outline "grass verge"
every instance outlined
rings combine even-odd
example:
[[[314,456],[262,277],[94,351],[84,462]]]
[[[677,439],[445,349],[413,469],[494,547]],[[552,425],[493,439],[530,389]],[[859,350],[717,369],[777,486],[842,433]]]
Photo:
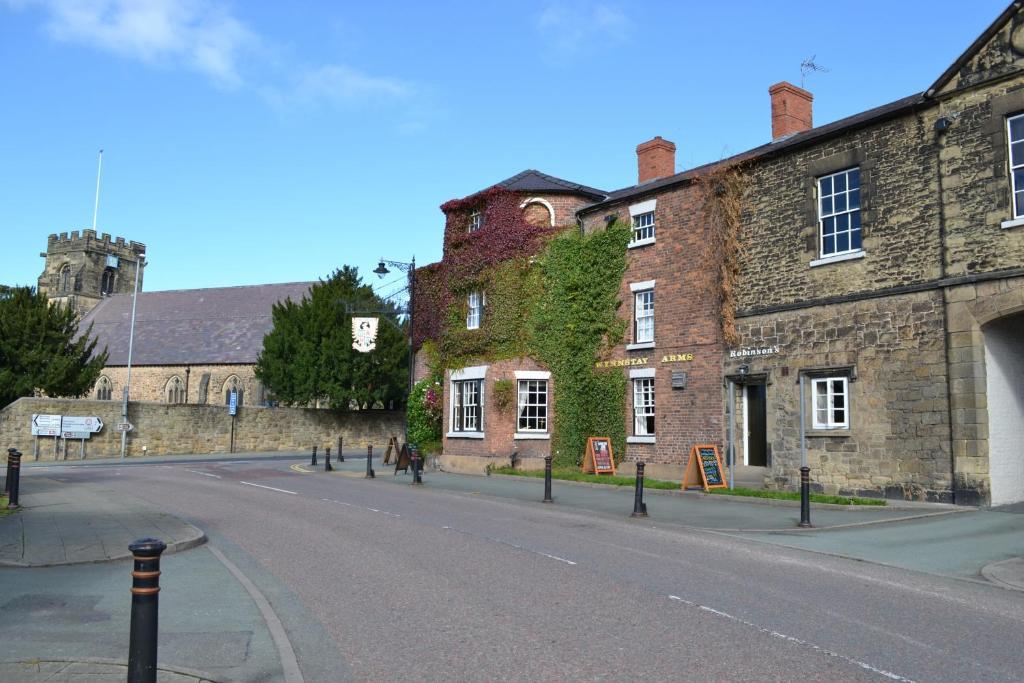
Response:
[[[556,468],[552,470],[552,479],[584,482],[618,486],[635,486],[635,478],[627,476],[587,474],[575,469]],[[738,487],[733,489],[711,489],[710,494],[799,501],[800,497],[798,492],[774,491],[743,488]],[[810,502],[843,505],[885,506],[887,502],[883,499],[861,498],[811,493]],[[491,474],[521,476],[543,478],[544,474],[543,470],[531,470],[527,471],[517,470],[507,467],[490,469]],[[644,488],[649,489],[677,490],[681,487],[679,482],[644,478]]]
[[[8,496],[4,494],[0,494],[0,518],[14,513],[16,511],[7,509],[8,500]]]

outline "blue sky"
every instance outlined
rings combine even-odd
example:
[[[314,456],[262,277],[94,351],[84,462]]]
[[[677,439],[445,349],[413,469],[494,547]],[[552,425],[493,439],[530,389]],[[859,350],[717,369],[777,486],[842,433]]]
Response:
[[[91,227],[98,149],[105,149],[98,230],[146,243],[150,259],[146,291],[316,279],[347,263],[369,276],[379,257],[425,263],[439,259],[444,219],[437,206],[530,168],[600,188],[615,189],[636,183],[635,145],[658,134],[677,143],[678,171],[768,142],[770,134],[769,86],[784,79],[800,85],[800,63],[809,56],[829,71],[810,74],[804,85],[815,94],[815,123],[820,125],[925,89],[1006,8],[1007,0],[814,2],[625,2],[581,0],[505,2],[227,2],[212,0],[0,0],[0,216],[4,261],[0,283],[33,284],[41,273],[47,234]]]

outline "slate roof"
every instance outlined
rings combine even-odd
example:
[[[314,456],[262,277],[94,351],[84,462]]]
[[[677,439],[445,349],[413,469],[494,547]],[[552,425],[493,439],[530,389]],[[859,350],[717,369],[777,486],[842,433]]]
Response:
[[[571,193],[585,195],[597,200],[602,200],[609,194],[604,191],[555,177],[532,169],[528,169],[512,177],[495,184],[511,191],[522,192],[553,193]]]
[[[918,93],[840,120],[782,138],[724,159],[668,176],[610,192],[605,200],[597,202],[581,209],[579,213],[587,213],[627,199],[637,198],[667,188],[686,183],[718,167],[759,158],[766,158],[839,135],[859,127],[901,115],[932,103],[923,93]]]
[[[314,282],[291,283],[138,293],[132,365],[252,364],[262,349],[263,336],[272,328],[271,308],[274,303],[290,298],[298,303]],[[108,348],[108,366],[125,366],[127,361],[132,302],[132,294],[117,294],[106,298],[83,318],[79,326],[83,332],[91,325],[93,334],[98,338],[97,351]]]

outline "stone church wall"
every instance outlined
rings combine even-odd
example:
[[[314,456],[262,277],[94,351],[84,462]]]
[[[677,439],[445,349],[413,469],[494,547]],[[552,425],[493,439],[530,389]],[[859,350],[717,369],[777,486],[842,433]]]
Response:
[[[335,449],[338,436],[344,437],[345,449],[365,450],[367,444],[383,450],[391,436],[402,438],[404,414],[397,411],[367,411],[339,413],[323,409],[245,407],[240,408],[234,422],[234,452],[308,452],[315,443],[321,450],[331,444]],[[151,455],[225,453],[231,452],[232,420],[224,406],[172,405],[133,401],[129,407],[129,420],[134,427],[127,440],[127,456]],[[118,456],[120,452],[120,435],[115,428],[120,419],[120,402],[70,399],[23,398],[0,410],[0,451],[5,459],[7,448],[17,448],[32,462],[34,442],[30,427],[32,414],[55,414],[99,417],[104,423],[104,429],[86,442],[86,458]],[[42,460],[54,460],[54,438],[39,436],[39,453]],[[80,458],[80,441],[69,441],[68,459]]]

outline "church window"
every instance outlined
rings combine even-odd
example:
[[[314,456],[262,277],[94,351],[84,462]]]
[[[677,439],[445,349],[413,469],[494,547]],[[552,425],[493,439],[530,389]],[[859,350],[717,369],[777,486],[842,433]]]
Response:
[[[112,399],[112,386],[109,378],[105,376],[101,376],[97,383],[96,396],[96,400],[104,400],[108,401]]]
[[[61,269],[59,273],[59,281],[58,290],[62,293],[67,293],[71,291],[71,265],[65,264]]]
[[[244,388],[240,379],[235,375],[231,375],[224,381],[224,401],[225,405],[229,405],[232,391],[237,392],[237,400],[236,405],[241,407],[243,400]]]
[[[103,271],[101,286],[101,295],[110,295],[114,292],[116,277],[116,270],[108,267]]]
[[[180,377],[174,376],[167,382],[165,396],[166,394],[166,403],[171,404],[181,404],[185,402],[185,386]]]

